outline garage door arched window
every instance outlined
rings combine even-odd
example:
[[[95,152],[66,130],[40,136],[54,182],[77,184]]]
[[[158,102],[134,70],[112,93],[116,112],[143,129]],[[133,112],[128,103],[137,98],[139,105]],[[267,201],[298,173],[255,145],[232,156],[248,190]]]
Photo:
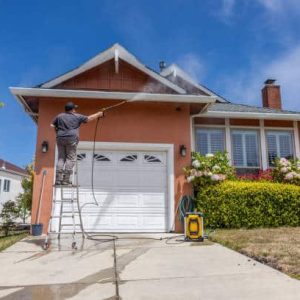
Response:
[[[136,161],[138,157],[137,156],[136,154],[131,154],[133,155],[127,155],[121,158],[120,161],[123,162],[132,162]]]
[[[144,155],[144,160],[148,163],[161,163],[162,161],[160,159],[153,155]]]
[[[109,162],[111,161],[107,156],[100,154],[94,154],[94,159],[99,162]]]

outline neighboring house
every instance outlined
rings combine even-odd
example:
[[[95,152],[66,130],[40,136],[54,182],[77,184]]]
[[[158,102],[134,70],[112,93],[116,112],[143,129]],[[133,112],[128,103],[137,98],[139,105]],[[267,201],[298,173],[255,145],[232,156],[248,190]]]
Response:
[[[0,159],[0,212],[2,209],[2,205],[9,200],[16,200],[16,198],[19,194],[23,192],[23,189],[21,185],[22,179],[28,175],[27,171],[9,162],[5,161],[2,159]]]
[[[53,118],[64,109],[64,104],[71,99],[79,105],[78,112],[86,115],[122,100],[136,100],[107,112],[105,117],[101,120],[96,139],[95,154],[92,158],[95,122],[82,125],[78,150],[78,159],[80,194],[81,203],[93,203],[91,176],[92,161],[94,161],[94,186],[95,196],[100,205],[85,205],[82,212],[85,229],[89,231],[132,232],[162,232],[171,230],[178,202],[183,195],[191,192],[191,186],[186,183],[182,168],[190,164],[192,151],[196,150],[203,154],[226,150],[232,163],[240,173],[254,172],[272,167],[274,157],[299,157],[299,129],[300,113],[282,110],[279,86],[274,84],[274,80],[267,80],[263,89],[263,107],[257,107],[231,103],[193,80],[175,64],[163,69],[158,73],[145,66],[123,47],[115,43],[114,46],[96,56],[77,68],[54,79],[33,88],[15,87],[9,88],[38,127],[35,168],[35,177],[33,197],[33,217],[37,211],[43,171],[47,170],[41,212],[41,221],[46,224],[50,216],[56,153],[55,146],[55,133],[49,126]],[[46,152],[41,151],[46,142],[49,146]],[[180,225],[176,217],[176,230],[180,230]]]

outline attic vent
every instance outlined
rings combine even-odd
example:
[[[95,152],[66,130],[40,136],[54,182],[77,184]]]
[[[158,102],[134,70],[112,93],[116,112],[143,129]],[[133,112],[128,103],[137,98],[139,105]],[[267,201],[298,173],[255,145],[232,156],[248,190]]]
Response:
[[[165,61],[160,61],[159,64],[160,72],[161,72],[166,68],[166,64]]]

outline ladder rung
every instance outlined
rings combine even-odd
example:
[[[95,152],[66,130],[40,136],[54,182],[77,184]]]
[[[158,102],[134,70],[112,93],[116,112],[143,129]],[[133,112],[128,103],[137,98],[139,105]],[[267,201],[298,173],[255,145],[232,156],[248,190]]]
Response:
[[[74,224],[76,225],[70,224],[61,224],[61,227],[65,226],[69,227],[67,226],[80,226],[81,228],[81,225],[79,224]]]

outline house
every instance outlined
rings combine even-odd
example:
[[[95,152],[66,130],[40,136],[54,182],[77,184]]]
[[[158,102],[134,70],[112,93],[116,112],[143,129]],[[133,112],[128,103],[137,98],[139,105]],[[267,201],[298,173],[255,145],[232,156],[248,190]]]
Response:
[[[23,189],[21,183],[23,178],[27,176],[28,176],[28,174],[26,170],[15,165],[9,162],[2,159],[0,159],[0,212],[2,209],[2,205],[9,200],[16,200],[16,198],[19,194],[23,192]]]
[[[124,100],[130,101],[109,111],[100,122],[96,137],[95,152],[93,156],[93,145],[95,122],[85,124],[81,128],[78,150],[78,171],[84,228],[88,231],[117,232],[164,232],[172,230],[177,204],[182,196],[191,192],[191,186],[186,183],[182,169],[191,162],[191,152],[196,150],[203,154],[226,150],[232,163],[240,173],[251,173],[271,167],[275,157],[300,157],[299,130],[300,113],[282,110],[280,87],[272,80],[267,80],[262,90],[263,106],[257,107],[232,103],[190,78],[185,72],[175,65],[165,67],[162,62],[160,73],[156,72],[142,64],[139,60],[119,44],[116,44],[73,70],[33,88],[19,87],[11,87],[10,89],[27,113],[38,126],[32,216],[37,211],[43,172],[47,170],[41,208],[41,221],[46,224],[50,216],[56,156],[55,141],[55,133],[50,127],[51,121],[59,112],[63,111],[65,103],[71,99],[79,106],[78,112],[86,115]],[[92,191],[92,164],[94,168],[94,194],[99,206],[90,204],[94,199]],[[180,225],[176,218],[176,230],[180,230]]]

